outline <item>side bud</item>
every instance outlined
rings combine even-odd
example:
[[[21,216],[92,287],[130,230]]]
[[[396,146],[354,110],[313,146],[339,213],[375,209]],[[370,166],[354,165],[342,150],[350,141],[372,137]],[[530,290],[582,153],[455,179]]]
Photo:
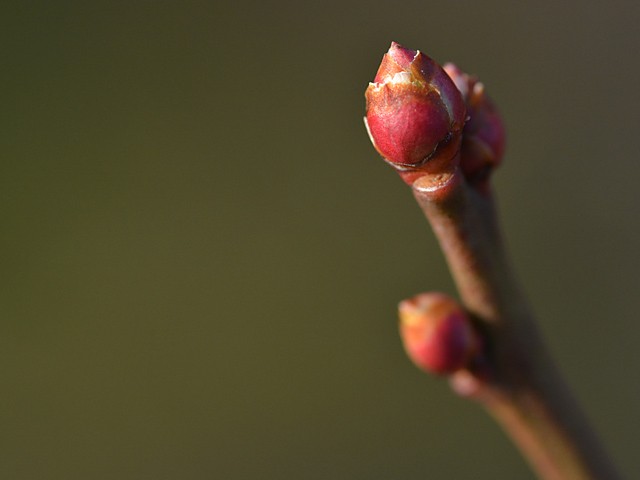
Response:
[[[480,340],[473,328],[467,315],[457,302],[442,293],[424,293],[410,299],[402,301],[399,305],[400,331],[405,350],[412,361],[420,368],[428,372],[443,375],[447,375],[462,369],[469,365],[480,349]]]
[[[422,173],[431,173],[456,167],[457,157],[466,116],[464,99],[447,73],[433,60],[419,51],[410,50],[394,42],[384,57],[374,80],[365,91],[367,106],[365,122],[372,143],[383,158],[400,172],[406,182],[410,184]]]
[[[461,167],[464,175],[470,183],[482,186],[486,181],[490,172],[502,162],[505,145],[505,131],[501,116],[492,101],[485,92],[484,86],[477,78],[467,75],[452,63],[447,63],[443,68],[451,78],[461,93],[465,102],[468,119],[464,127],[461,151]]]

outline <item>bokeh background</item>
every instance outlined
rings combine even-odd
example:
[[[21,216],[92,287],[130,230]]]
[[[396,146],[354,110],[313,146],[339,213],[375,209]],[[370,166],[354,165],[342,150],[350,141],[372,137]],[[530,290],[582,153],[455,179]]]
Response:
[[[437,245],[408,189],[372,149],[363,127],[364,91],[391,39],[424,51],[440,62],[452,60],[482,79],[506,118],[509,136],[507,159],[494,180],[512,256],[555,357],[622,472],[630,479],[640,476],[638,438],[640,389],[639,194],[639,6],[638,2],[376,1],[273,2],[217,1],[47,2],[4,2],[0,19],[1,87],[0,238],[0,477],[10,479],[528,479],[534,476],[501,431],[477,406],[453,396],[444,381],[424,376],[405,359],[395,328],[398,300],[425,290],[455,291]]]

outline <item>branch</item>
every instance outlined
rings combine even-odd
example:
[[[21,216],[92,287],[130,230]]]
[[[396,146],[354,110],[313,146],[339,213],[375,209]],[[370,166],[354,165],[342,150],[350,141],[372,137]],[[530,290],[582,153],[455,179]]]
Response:
[[[550,358],[533,316],[508,260],[501,234],[489,178],[492,170],[500,163],[504,146],[504,132],[500,117],[477,80],[467,76],[452,65],[445,66],[445,71],[423,54],[393,44],[367,92],[367,128],[375,147],[411,187],[414,195],[437,237],[456,283],[463,307],[441,294],[425,294],[400,303],[401,331],[406,350],[414,362],[427,371],[449,376],[452,387],[458,394],[478,401],[503,427],[542,479],[614,479],[618,476]]]
[[[441,245],[466,310],[474,320],[474,325],[485,346],[476,358],[470,360],[465,368],[452,372],[451,381],[454,391],[477,400],[490,412],[509,434],[542,479],[612,479],[618,477],[552,362],[537,328],[536,323],[508,262],[500,234],[492,196],[479,193],[465,181],[453,176],[445,196],[438,190],[422,191],[418,180],[413,187],[414,195],[430,223]]]

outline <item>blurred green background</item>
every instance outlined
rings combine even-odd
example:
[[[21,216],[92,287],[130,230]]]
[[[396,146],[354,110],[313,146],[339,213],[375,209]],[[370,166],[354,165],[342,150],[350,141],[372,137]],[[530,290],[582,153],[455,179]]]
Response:
[[[10,479],[526,479],[534,476],[500,430],[477,406],[454,397],[445,382],[423,375],[405,359],[396,330],[396,303],[403,298],[425,290],[455,291],[437,245],[408,189],[372,149],[363,126],[364,91],[391,39],[426,52],[440,62],[451,60],[481,77],[507,120],[508,158],[494,180],[512,256],[555,356],[619,467],[630,478],[640,475],[637,428],[640,423],[639,297],[640,233],[638,182],[640,174],[638,2],[377,1],[255,2],[235,1],[5,2],[0,16],[2,104],[0,350],[0,477]]]

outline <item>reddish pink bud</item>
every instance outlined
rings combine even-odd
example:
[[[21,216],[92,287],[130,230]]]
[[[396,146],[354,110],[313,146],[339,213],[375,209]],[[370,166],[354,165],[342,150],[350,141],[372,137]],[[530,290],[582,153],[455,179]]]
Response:
[[[425,293],[401,302],[399,306],[400,330],[406,352],[412,361],[420,368],[426,371],[437,374],[450,374],[466,367],[479,351],[479,338],[473,329],[468,317],[462,308],[452,298],[440,293]]]
[[[468,120],[464,127],[462,140],[461,157],[461,169],[469,182],[481,184],[485,182],[491,170],[500,164],[504,153],[505,141],[505,131],[501,117],[490,98],[485,93],[484,85],[475,78],[466,74],[453,64],[445,64],[444,69],[454,82],[462,94],[466,105]]]
[[[374,147],[389,163],[402,172],[405,180],[410,184],[416,177],[415,172],[432,172],[442,169],[442,162],[455,163],[466,115],[464,101],[460,93],[451,79],[437,63],[419,51],[407,49],[394,42],[384,57],[374,80],[366,90],[367,110],[365,123]]]

